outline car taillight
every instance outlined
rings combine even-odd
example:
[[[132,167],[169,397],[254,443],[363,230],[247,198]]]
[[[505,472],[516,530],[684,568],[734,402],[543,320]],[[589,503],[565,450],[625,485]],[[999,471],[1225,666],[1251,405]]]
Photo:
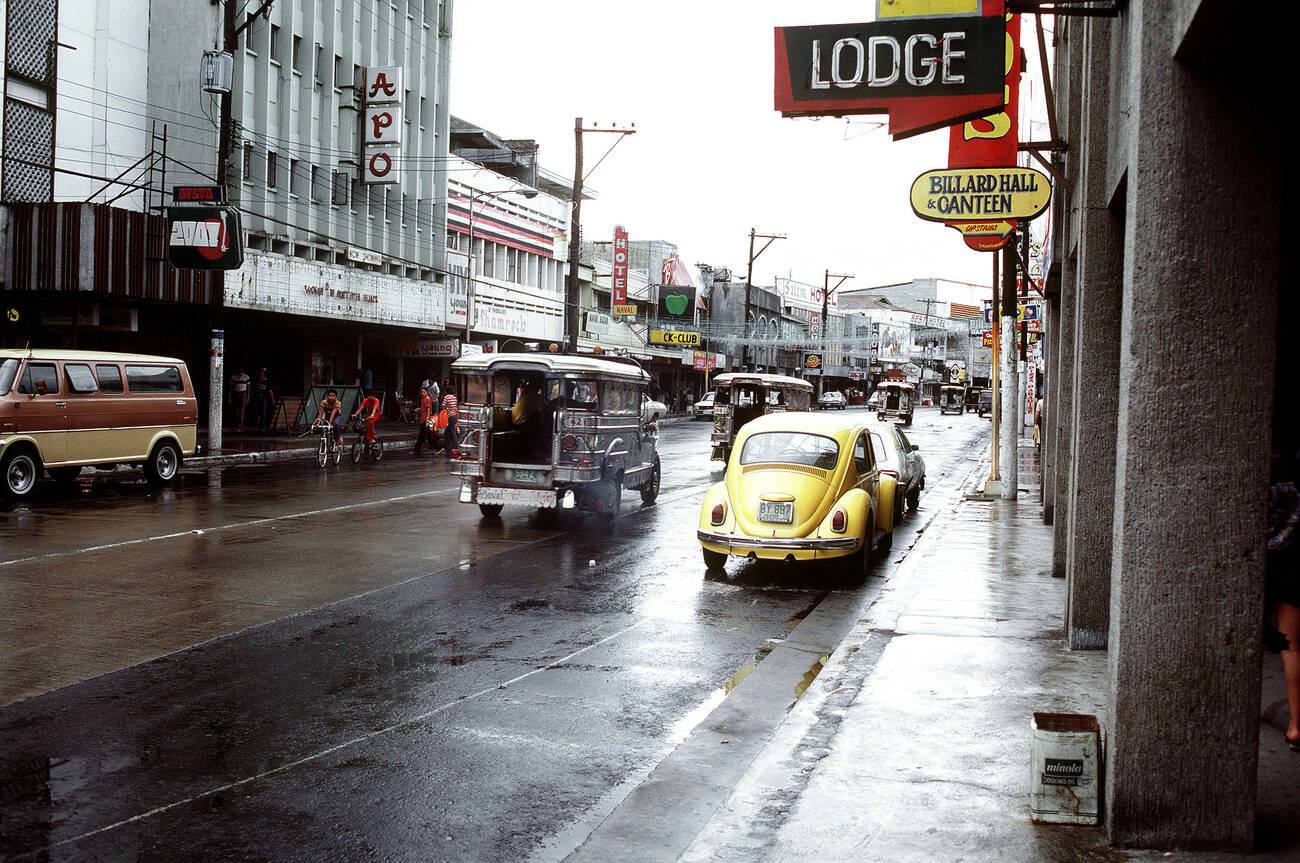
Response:
[[[836,510],[833,515],[831,524],[831,528],[834,532],[841,533],[845,532],[847,525],[847,514],[842,510]]]
[[[725,505],[722,503],[717,503],[713,508],[711,514],[711,523],[716,526],[722,524],[725,519]]]

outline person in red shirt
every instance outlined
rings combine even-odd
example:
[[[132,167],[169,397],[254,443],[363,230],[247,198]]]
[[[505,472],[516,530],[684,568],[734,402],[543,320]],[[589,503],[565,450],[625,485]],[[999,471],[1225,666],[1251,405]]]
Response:
[[[444,434],[444,444],[451,457],[456,458],[459,454],[458,448],[459,444],[458,425],[459,403],[450,381],[446,381],[443,390],[444,394],[442,406],[447,415],[447,425]]]
[[[416,442],[414,448],[414,454],[418,456],[421,452],[426,441],[436,450],[437,446],[433,436],[434,414],[433,400],[429,392],[429,380],[422,383],[420,391],[419,424]]]
[[[368,445],[375,441],[375,426],[378,422],[381,409],[381,403],[379,399],[373,392],[369,392],[361,402],[356,410],[350,417],[355,420],[360,417],[366,424],[365,440]]]

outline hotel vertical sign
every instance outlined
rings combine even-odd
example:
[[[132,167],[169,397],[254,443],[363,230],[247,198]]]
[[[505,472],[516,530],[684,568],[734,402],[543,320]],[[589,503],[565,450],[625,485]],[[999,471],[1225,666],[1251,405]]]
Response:
[[[620,225],[615,227],[612,252],[611,295],[611,313],[616,316],[636,316],[636,308],[634,304],[629,304],[627,297],[629,258],[628,235],[626,228]]]

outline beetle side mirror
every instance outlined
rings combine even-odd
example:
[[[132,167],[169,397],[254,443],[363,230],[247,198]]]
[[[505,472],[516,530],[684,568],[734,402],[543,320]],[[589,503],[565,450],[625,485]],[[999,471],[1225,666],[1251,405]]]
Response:
[[[919,451],[919,446],[915,444],[914,443],[911,447],[911,451],[915,452]]]

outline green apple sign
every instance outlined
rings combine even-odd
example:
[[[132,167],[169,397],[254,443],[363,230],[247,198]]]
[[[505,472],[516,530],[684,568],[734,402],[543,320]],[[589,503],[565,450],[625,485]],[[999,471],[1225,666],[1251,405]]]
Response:
[[[659,292],[660,301],[659,306],[660,317],[687,318],[691,317],[695,290],[693,286],[661,286]]]

